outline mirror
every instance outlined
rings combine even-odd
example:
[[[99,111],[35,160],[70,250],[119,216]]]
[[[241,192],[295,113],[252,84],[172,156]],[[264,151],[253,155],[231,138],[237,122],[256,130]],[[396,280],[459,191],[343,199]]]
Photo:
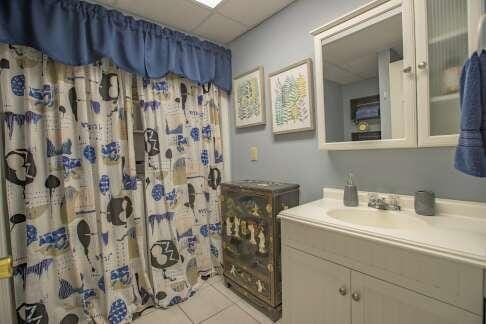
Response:
[[[322,47],[324,78],[324,93],[326,142],[350,142],[389,139],[398,139],[404,137],[403,85],[404,63],[403,59],[402,14],[397,14],[355,32],[336,39],[331,39],[325,42]]]

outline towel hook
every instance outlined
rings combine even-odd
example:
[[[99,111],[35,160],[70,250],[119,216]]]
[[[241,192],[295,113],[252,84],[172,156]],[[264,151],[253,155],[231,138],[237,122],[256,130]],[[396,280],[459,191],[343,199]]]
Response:
[[[478,48],[477,47],[478,53],[484,48],[482,44],[483,36],[484,25],[486,24],[486,14],[482,14],[479,21],[478,30],[478,35],[477,33],[478,40],[478,44],[477,42]]]

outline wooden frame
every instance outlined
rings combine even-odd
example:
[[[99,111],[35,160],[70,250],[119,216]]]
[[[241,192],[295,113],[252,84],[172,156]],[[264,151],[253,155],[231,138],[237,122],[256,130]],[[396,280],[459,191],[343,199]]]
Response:
[[[254,126],[259,125],[265,125],[266,123],[265,95],[264,80],[264,70],[262,66],[259,66],[256,68],[241,74],[233,78],[233,102],[235,114],[235,128],[242,128]],[[238,124],[238,109],[236,91],[237,88],[236,83],[241,79],[251,74],[256,73],[254,72],[258,72],[259,88],[260,96],[261,116],[260,120],[246,124]]]
[[[456,146],[458,144],[459,134],[437,135],[431,135],[430,104],[430,99],[429,68],[417,72],[417,90],[418,94],[417,99],[418,126],[418,147],[424,147]],[[423,0],[413,0],[416,9],[415,12],[417,51],[417,62],[430,62],[428,50],[428,38],[427,3]],[[468,15],[468,53],[471,54],[476,51],[478,32],[478,24],[481,14],[484,9],[480,0],[467,0],[469,10]]]
[[[268,88],[270,92],[270,108],[272,119],[272,131],[274,135],[289,133],[300,132],[314,130],[315,126],[314,109],[314,91],[312,59],[308,58],[292,64],[286,67],[271,73],[268,76]],[[288,71],[306,64],[307,68],[307,82],[308,86],[307,93],[309,100],[309,114],[310,126],[288,130],[277,131],[275,130],[274,111],[273,106],[272,95],[271,78]]]
[[[415,45],[413,1],[409,0],[375,0],[359,8],[354,11],[312,31],[314,38],[316,73],[316,103],[319,146],[320,150],[348,150],[371,149],[404,148],[417,147],[416,94],[415,65]],[[400,13],[402,14],[403,41],[404,47],[404,66],[410,67],[410,73],[404,75],[403,79],[404,87],[404,128],[405,132],[403,138],[397,139],[373,140],[358,142],[336,142],[330,143],[326,142],[324,95],[324,71],[322,45],[356,32]]]

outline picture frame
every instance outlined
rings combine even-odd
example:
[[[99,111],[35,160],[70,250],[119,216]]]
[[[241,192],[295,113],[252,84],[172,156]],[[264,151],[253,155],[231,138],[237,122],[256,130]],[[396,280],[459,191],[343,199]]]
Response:
[[[235,77],[233,80],[233,91],[235,118],[235,128],[242,128],[266,124],[265,94],[264,81],[264,71],[262,66],[258,66],[258,67]]]
[[[277,71],[270,73],[268,77],[268,85],[270,93],[270,103],[272,119],[272,131],[275,135],[287,133],[309,131],[315,129],[314,113],[314,90],[312,60],[308,58],[297,62]]]

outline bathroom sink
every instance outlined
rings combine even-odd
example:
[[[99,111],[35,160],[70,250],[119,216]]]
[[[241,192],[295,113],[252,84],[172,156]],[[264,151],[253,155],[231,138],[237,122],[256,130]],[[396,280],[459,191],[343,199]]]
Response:
[[[427,226],[427,223],[421,219],[405,211],[387,211],[371,209],[365,209],[344,208],[340,209],[333,209],[328,211],[327,214],[331,217],[340,221],[356,225],[390,229],[410,229]]]

